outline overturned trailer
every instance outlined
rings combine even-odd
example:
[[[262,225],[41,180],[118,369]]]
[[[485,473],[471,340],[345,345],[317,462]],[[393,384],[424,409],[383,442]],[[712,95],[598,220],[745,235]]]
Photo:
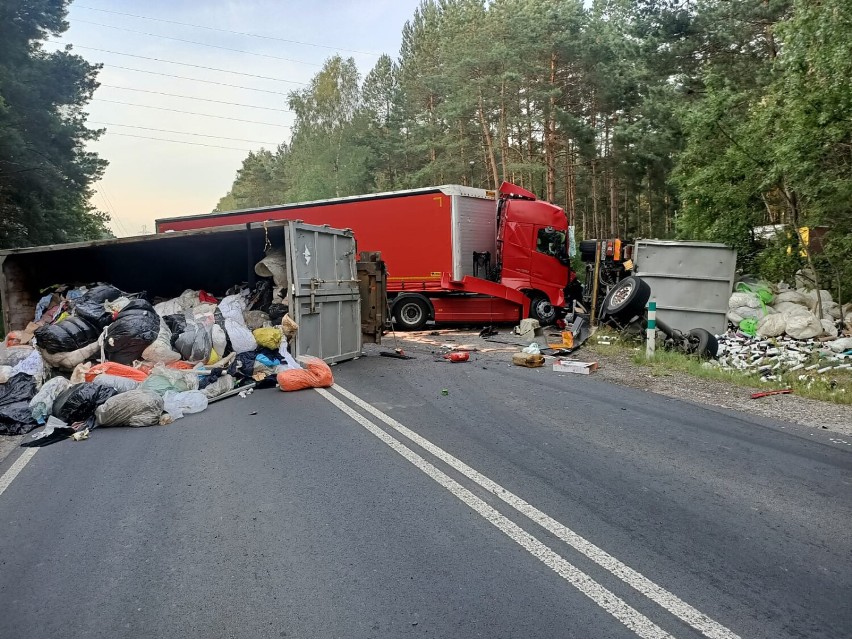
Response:
[[[5,330],[21,330],[32,320],[41,290],[58,283],[86,283],[106,281],[127,292],[147,291],[151,296],[174,297],[189,288],[221,293],[241,281],[252,287],[256,280],[255,266],[273,249],[284,257],[285,269],[277,276],[286,279],[286,304],[299,329],[292,346],[295,355],[317,356],[332,364],[360,356],[363,341],[380,342],[387,305],[384,267],[377,255],[367,256],[364,262],[357,262],[356,241],[351,231],[290,221],[272,221],[162,234],[0,251],[0,302]]]

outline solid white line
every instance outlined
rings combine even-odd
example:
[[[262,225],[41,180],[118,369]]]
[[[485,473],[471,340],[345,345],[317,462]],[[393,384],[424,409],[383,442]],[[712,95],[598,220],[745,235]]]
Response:
[[[316,389],[321,395],[443,487],[575,587],[640,637],[650,639],[674,639],[672,636],[621,599],[574,566],[558,554],[423,458],[387,433],[367,418],[324,389]]]
[[[335,384],[332,388],[354,403],[464,475],[508,504],[647,597],[703,634],[710,639],[740,639],[739,635],[709,617],[573,531],[445,451],[362,399]]]
[[[0,496],[5,491],[14,479],[26,465],[39,449],[37,448],[27,448],[21,455],[0,478]]]

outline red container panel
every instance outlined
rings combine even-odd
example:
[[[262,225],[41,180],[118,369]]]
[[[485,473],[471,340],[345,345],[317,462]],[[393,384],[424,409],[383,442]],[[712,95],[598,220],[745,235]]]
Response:
[[[394,197],[301,205],[244,212],[198,216],[158,221],[158,232],[188,230],[269,220],[296,219],[312,224],[353,229],[359,251],[380,251],[387,266],[389,291],[410,290],[439,290],[442,272],[452,272],[451,198],[438,191]]]

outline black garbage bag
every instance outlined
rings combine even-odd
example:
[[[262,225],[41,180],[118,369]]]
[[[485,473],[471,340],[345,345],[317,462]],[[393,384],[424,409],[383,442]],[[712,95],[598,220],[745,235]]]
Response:
[[[95,409],[111,397],[117,394],[117,390],[107,386],[86,382],[72,386],[56,397],[52,409],[52,415],[69,425],[78,422],[87,422],[88,427],[95,427]]]
[[[115,320],[107,327],[104,342],[104,352],[107,360],[127,365],[132,364],[134,360],[140,359],[144,349],[157,339],[160,328],[160,318],[148,301],[136,299],[132,301],[117,315]]]
[[[236,355],[235,359],[230,365],[227,373],[239,380],[251,380],[254,370],[254,366],[257,355],[257,351],[246,351]]]
[[[34,333],[39,347],[51,354],[75,351],[98,340],[101,330],[81,317],[71,317],[56,324],[40,327]]]
[[[182,359],[186,361],[193,362],[206,361],[210,356],[212,345],[211,335],[204,326],[195,322],[187,322],[184,330],[175,342],[174,347],[180,354]]]
[[[37,391],[37,386],[35,378],[24,373],[19,373],[9,378],[6,383],[0,385],[0,435],[18,435],[28,433],[38,425],[33,417],[29,407],[29,402],[35,395]]]
[[[268,313],[269,314],[269,318],[273,326],[280,325],[283,318],[288,311],[288,305],[278,303],[274,303],[270,305]]]
[[[75,316],[83,319],[95,327],[102,329],[112,322],[113,316],[111,312],[106,310],[103,305],[96,302],[85,302],[75,304],[74,311]]]
[[[122,291],[110,285],[104,284],[100,284],[88,290],[77,300],[77,304],[84,303],[93,303],[102,306],[105,301],[112,301],[124,295]]]
[[[162,317],[172,334],[171,341],[171,346],[174,347],[176,342],[180,335],[185,330],[187,322],[185,315],[180,313],[164,316]]]

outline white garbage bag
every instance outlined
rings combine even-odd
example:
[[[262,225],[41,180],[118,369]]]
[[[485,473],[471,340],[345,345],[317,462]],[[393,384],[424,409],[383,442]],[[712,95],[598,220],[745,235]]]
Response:
[[[852,337],[845,337],[827,343],[831,350],[837,353],[841,353],[847,350],[852,349]]]
[[[256,350],[257,343],[251,331],[242,323],[228,317],[225,321],[225,329],[230,340],[234,352],[239,353]]]
[[[186,414],[201,412],[207,408],[208,404],[208,398],[202,391],[196,390],[181,392],[168,391],[163,395],[164,411],[174,420],[181,418]]]
[[[225,297],[220,302],[218,306],[225,319],[230,319],[240,323],[244,323],[243,314],[246,307],[245,301],[241,295],[238,294]]]
[[[783,314],[769,314],[762,318],[758,323],[756,331],[758,336],[763,338],[780,336],[786,331],[786,320]]]
[[[823,328],[819,319],[812,313],[803,308],[801,312],[793,311],[788,311],[783,314],[786,320],[786,333],[795,339],[810,339],[818,336],[822,334]]]
[[[71,382],[66,378],[59,376],[48,380],[30,401],[29,406],[33,417],[39,424],[43,424],[51,413],[54,401],[58,395],[65,391],[71,386]]]
[[[820,321],[823,328],[823,335],[828,337],[837,338],[839,333],[834,321],[824,319]]]
[[[778,303],[785,302],[792,303],[804,306],[808,306],[811,302],[810,298],[801,292],[793,290],[787,290],[780,293],[774,297],[773,306],[777,307]]]
[[[729,299],[729,309],[736,309],[746,307],[756,309],[760,309],[763,305],[757,294],[746,292],[734,292]]]

